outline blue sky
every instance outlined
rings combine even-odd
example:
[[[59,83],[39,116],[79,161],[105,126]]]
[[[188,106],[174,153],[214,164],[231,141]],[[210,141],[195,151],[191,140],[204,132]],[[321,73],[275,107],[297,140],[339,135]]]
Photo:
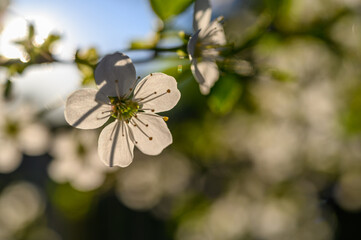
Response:
[[[108,0],[104,1],[94,0],[18,0],[13,0],[11,8],[15,13],[29,20],[33,20],[37,16],[43,16],[53,23],[55,31],[60,32],[63,36],[63,42],[78,47],[83,47],[95,46],[103,53],[111,52],[125,48],[131,39],[147,37],[153,30],[156,18],[147,0],[134,0],[130,1],[124,0]]]

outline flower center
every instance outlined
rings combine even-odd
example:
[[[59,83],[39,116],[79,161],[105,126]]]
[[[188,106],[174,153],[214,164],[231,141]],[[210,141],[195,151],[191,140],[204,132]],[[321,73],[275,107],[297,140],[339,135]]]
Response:
[[[111,106],[112,114],[113,112],[112,117],[123,120],[128,121],[133,117],[135,116],[139,109],[139,104],[129,99],[118,97],[109,97],[112,107]]]
[[[11,137],[15,137],[19,132],[20,128],[19,130],[19,125],[15,122],[10,121],[6,121],[4,128],[6,134]]]
[[[79,141],[76,147],[76,153],[79,157],[83,158],[84,157],[86,153],[86,149],[84,145],[81,143]]]

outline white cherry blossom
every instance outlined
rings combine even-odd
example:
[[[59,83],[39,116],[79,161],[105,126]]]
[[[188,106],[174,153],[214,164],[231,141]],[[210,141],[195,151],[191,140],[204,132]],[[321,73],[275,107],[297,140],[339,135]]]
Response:
[[[188,43],[188,52],[191,63],[191,70],[195,78],[199,84],[201,93],[205,95],[209,93],[211,88],[219,78],[219,70],[216,61],[219,56],[219,48],[226,44],[226,40],[224,30],[220,22],[224,17],[219,17],[210,23],[212,11],[209,0],[196,0],[194,7],[194,16],[193,25],[194,33],[191,37]]]
[[[163,149],[172,143],[172,136],[165,122],[169,118],[160,116],[156,113],[167,111],[171,109],[176,105],[180,98],[180,93],[178,89],[176,80],[172,77],[162,73],[153,73],[147,76],[138,82],[134,66],[130,58],[122,53],[117,52],[113,54],[105,56],[99,63],[95,71],[95,80],[99,90],[93,89],[81,89],[76,91],[67,98],[65,109],[65,118],[68,123],[74,127],[82,129],[92,129],[100,127],[106,123],[110,118],[114,121],[107,125],[102,131],[98,140],[98,152],[101,159],[108,166],[114,166],[126,167],[132,162],[134,145],[144,153],[150,155],[157,155],[161,153]]]
[[[35,156],[45,153],[48,147],[50,135],[48,129],[41,123],[35,120],[35,110],[30,105],[21,103],[21,106],[11,106],[0,102],[0,173],[9,173],[15,170],[21,163],[22,157],[22,153]]]
[[[50,152],[54,158],[48,168],[49,175],[55,182],[62,183],[69,182],[74,188],[80,191],[90,191],[100,187],[103,183],[108,172],[110,172],[110,169],[100,162],[97,152],[96,145],[97,136],[95,131],[69,131],[65,132],[60,132],[55,135],[55,138]]]

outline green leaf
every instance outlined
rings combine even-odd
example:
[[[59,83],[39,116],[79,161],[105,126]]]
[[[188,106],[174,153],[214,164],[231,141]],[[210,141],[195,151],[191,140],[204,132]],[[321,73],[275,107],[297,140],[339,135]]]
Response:
[[[191,5],[194,0],[150,0],[150,5],[151,3],[152,8],[159,18],[163,20],[167,20],[181,13],[185,10]]]
[[[239,80],[236,75],[226,75],[228,76],[221,77],[213,88],[210,96],[208,99],[208,104],[212,112],[219,114],[225,114],[231,111],[238,100],[241,96],[242,92],[242,86]]]
[[[94,191],[86,192],[82,192],[78,191],[73,188],[68,184],[64,184],[56,185],[52,183],[49,187],[50,194],[51,200],[56,207],[63,213],[63,215],[69,219],[76,220],[84,218],[89,212],[95,200],[94,197],[95,193]]]
[[[96,65],[99,59],[99,56],[96,49],[94,48],[89,48],[89,49],[85,51],[79,51],[78,49],[75,55],[75,64],[76,62],[78,68],[81,73],[83,78],[82,83],[82,85],[86,85],[90,84],[95,83],[94,76],[94,71],[96,67]]]

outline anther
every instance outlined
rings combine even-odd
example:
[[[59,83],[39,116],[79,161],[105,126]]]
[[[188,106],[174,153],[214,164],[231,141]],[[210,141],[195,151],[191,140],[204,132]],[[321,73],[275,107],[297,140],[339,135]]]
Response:
[[[110,136],[110,140],[109,138],[110,142],[113,138],[113,135],[115,131],[115,129],[119,127],[119,122],[117,122],[114,126],[112,130]]]
[[[162,117],[164,121],[168,121],[169,119],[170,118],[163,116],[165,117]]]
[[[167,93],[170,93],[172,91],[169,89],[168,88]]]
[[[103,114],[115,111],[112,109],[113,110],[103,111],[102,114]],[[113,109],[113,106],[112,107]]]
[[[149,136],[149,140],[152,140],[154,138],[150,137]]]
[[[124,133],[124,124],[122,124],[122,136],[124,137],[125,136]]]
[[[150,140],[154,139],[148,135],[140,126],[136,125],[134,126],[136,127],[140,130],[142,134],[149,138]]]

